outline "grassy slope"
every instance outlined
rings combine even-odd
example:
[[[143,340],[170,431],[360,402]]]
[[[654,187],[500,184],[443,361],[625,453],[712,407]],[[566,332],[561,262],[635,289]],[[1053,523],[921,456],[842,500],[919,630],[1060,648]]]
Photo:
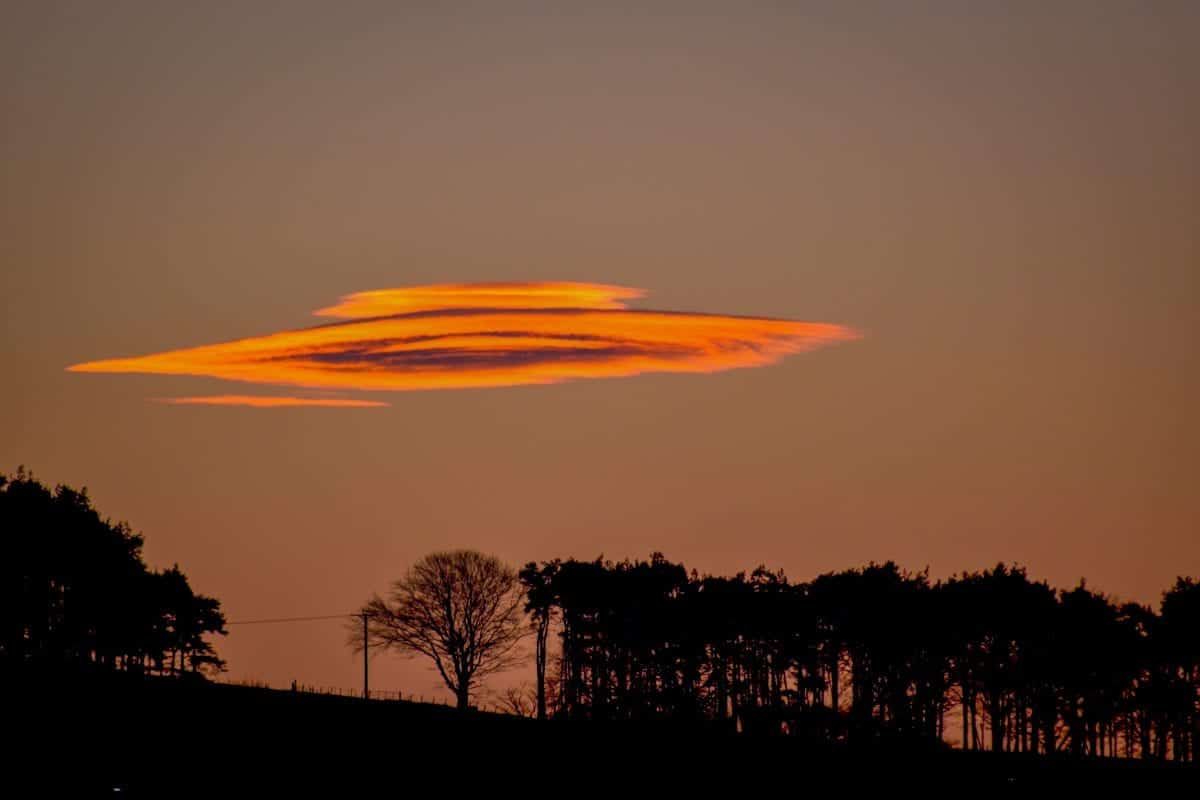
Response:
[[[663,725],[545,723],[483,712],[460,713],[446,706],[392,701],[375,702],[268,689],[118,676],[60,678],[8,676],[0,692],[4,730],[18,742],[5,772],[10,784],[96,790],[111,794],[112,786],[125,787],[125,796],[187,796],[203,787],[205,796],[240,796],[249,786],[263,787],[334,787],[329,796],[346,796],[351,788],[392,790],[411,781],[438,780],[457,790],[541,781],[553,786],[626,792],[656,784],[677,793],[689,784],[709,789],[728,782],[742,793],[763,781],[801,788],[831,781],[842,787],[962,791],[998,790],[1151,788],[1154,784],[1181,783],[1200,790],[1200,771],[1125,761],[1086,761],[978,753],[904,751],[895,748],[848,752],[781,739],[736,737]]]

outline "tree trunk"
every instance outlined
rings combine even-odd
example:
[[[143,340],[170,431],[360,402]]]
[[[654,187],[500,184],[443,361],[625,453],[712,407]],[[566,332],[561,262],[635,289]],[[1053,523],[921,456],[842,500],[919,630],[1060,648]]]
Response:
[[[835,647],[830,667],[831,708],[836,712],[840,711],[840,671],[839,667],[840,655],[839,649]]]
[[[536,666],[537,720],[545,720],[547,716],[546,703],[546,669],[549,619],[545,618],[538,621],[536,648]]]
[[[1003,751],[1004,734],[1004,721],[1000,698],[994,694],[989,703],[990,707],[989,712],[991,727],[991,749],[994,753]]]
[[[969,690],[964,679],[961,691],[962,741],[962,750],[970,750],[970,722],[969,707],[970,697]]]

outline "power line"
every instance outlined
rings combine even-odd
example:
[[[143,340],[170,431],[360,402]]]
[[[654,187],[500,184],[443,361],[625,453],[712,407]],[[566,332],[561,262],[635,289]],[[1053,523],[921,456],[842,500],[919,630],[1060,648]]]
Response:
[[[298,622],[322,620],[356,618],[363,615],[360,613],[348,613],[346,614],[340,614],[316,616],[244,620],[224,623],[229,626],[236,625],[267,624]]]
[[[239,625],[270,624],[339,619],[361,618],[363,627],[363,684],[362,695],[364,699],[370,699],[369,682],[369,656],[368,613],[361,611],[356,613],[297,617],[261,619],[226,622],[226,626]]]

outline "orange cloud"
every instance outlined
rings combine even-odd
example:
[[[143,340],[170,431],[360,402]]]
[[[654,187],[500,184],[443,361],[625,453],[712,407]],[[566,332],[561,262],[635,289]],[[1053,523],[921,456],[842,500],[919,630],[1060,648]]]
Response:
[[[625,308],[623,300],[640,298],[645,294],[644,290],[609,285],[565,282],[541,283],[494,283],[448,284],[360,292],[344,296],[337,305],[317,310],[314,314],[319,317],[358,318],[455,308],[521,309],[544,308],[609,309]]]
[[[357,293],[316,314],[347,319],[321,326],[148,355],[89,362],[68,367],[73,372],[162,374],[203,376],[242,382],[332,390],[420,390],[545,384],[580,378],[620,377],[649,372],[708,373],[770,364],[785,356],[857,337],[856,332],[838,325],[775,319],[625,308],[623,301],[641,296],[641,290],[594,284],[564,283],[442,285]]]
[[[340,398],[238,395],[217,395],[208,396],[160,398],[156,401],[174,405],[209,405],[242,406],[265,408],[290,407],[352,407],[356,408],[373,407],[388,407],[386,402]]]

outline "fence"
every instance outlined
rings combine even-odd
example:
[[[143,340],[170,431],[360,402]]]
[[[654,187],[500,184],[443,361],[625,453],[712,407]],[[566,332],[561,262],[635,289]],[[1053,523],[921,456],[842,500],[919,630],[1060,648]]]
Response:
[[[370,689],[370,700],[375,701],[422,703],[446,706],[450,703],[444,698],[403,693],[397,690]],[[289,690],[298,693],[361,699],[363,689],[293,683]],[[221,681],[227,685],[263,689],[279,690],[262,681],[243,680],[239,681]]]

